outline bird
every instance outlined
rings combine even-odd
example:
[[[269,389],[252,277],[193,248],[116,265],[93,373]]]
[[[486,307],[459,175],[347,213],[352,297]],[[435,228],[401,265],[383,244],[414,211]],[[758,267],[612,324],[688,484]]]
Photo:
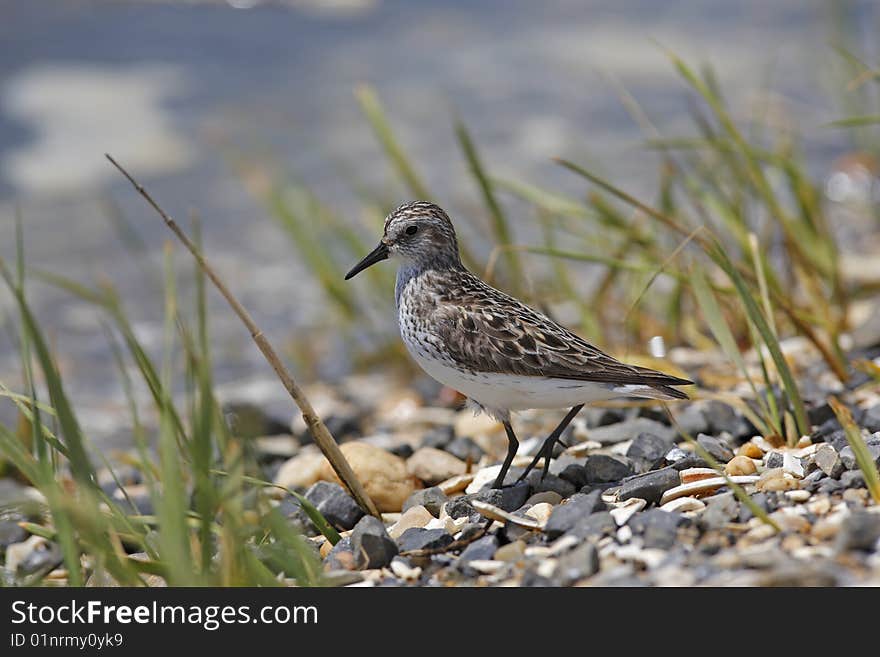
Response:
[[[425,372],[440,383],[461,393],[478,408],[502,423],[508,440],[508,450],[492,487],[501,488],[520,444],[511,424],[511,413],[528,409],[570,409],[546,439],[518,481],[523,480],[543,456],[543,478],[547,474],[555,443],[586,403],[624,398],[644,398],[662,400],[688,399],[688,395],[676,387],[691,385],[692,381],[617,360],[543,314],[483,281],[462,264],[454,225],[445,211],[433,202],[419,201],[404,203],[387,215],[380,243],[344,276],[347,281],[371,266],[389,258],[398,261],[395,296],[400,335],[410,355]]]

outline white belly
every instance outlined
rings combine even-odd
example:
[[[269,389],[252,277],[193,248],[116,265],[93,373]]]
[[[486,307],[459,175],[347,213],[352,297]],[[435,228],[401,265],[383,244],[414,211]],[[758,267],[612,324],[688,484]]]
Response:
[[[622,394],[619,388],[611,385],[551,378],[476,372],[472,373],[460,371],[446,362],[428,357],[422,353],[411,350],[412,355],[426,373],[441,383],[460,392],[491,411],[538,409],[555,409],[568,408],[583,403],[620,398]]]

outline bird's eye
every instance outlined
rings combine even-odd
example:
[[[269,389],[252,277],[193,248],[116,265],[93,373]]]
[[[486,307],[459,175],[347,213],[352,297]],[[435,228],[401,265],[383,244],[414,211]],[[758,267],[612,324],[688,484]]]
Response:
[[[411,225],[406,228],[406,231],[405,231],[407,235],[412,235],[416,234],[418,230],[418,226],[416,225]]]

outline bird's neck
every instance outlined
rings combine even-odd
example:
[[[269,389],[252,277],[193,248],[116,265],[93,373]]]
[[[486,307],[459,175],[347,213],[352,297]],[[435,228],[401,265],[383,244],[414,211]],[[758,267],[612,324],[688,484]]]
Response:
[[[398,268],[395,289],[395,296],[396,304],[399,308],[400,302],[400,298],[408,283],[412,280],[432,271],[441,271],[457,269],[465,269],[458,257],[446,259],[438,259],[427,261],[403,260]]]

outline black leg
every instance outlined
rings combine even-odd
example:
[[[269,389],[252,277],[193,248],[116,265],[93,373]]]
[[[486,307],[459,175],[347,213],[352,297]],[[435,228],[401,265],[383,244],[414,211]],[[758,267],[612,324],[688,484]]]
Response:
[[[518,479],[517,482],[524,480],[529,473],[536,465],[539,459],[543,456],[545,460],[542,478],[543,479],[549,471],[549,464],[552,457],[552,452],[556,442],[561,434],[583,407],[583,403],[572,408],[544,442],[529,465]]]
[[[509,443],[507,454],[497,477],[492,487],[497,489],[502,487],[503,482],[518,448],[519,443],[508,420],[503,423]]]

